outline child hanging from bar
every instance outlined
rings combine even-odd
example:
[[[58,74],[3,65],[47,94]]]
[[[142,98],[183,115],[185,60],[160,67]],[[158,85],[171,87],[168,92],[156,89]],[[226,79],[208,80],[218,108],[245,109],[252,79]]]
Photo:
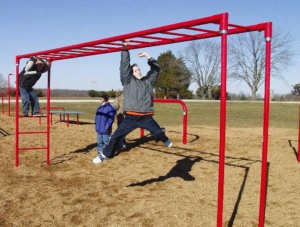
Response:
[[[124,97],[123,104],[123,110],[125,114],[125,118],[124,120],[113,134],[108,145],[104,147],[103,153],[94,160],[94,163],[100,163],[105,159],[112,158],[112,157],[120,139],[122,138],[132,131],[137,128],[142,128],[147,130],[154,134],[163,142],[166,147],[172,147],[172,142],[165,134],[165,133],[153,118],[154,111],[153,104],[153,88],[159,74],[160,68],[157,62],[154,58],[150,57],[148,53],[144,52],[137,53],[139,57],[145,57],[148,61],[150,68],[150,70],[144,78],[137,64],[130,65],[130,55],[127,46],[130,40],[125,40],[123,43],[123,49],[121,53],[121,57],[120,76],[121,82],[124,87],[123,92]]]
[[[33,88],[33,87],[40,78],[42,74],[48,71],[50,67],[50,63],[47,59],[47,62],[41,59],[38,59],[38,57],[32,57],[26,64],[26,65],[19,75],[19,90],[21,95],[23,106],[23,115],[24,117],[28,117],[29,110],[30,104],[31,106],[32,116],[41,116],[38,98],[36,93]]]

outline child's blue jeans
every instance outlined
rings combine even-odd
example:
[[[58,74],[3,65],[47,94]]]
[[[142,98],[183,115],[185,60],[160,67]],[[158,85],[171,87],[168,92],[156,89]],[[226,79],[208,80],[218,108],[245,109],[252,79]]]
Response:
[[[110,135],[106,134],[101,134],[97,133],[97,150],[100,155],[103,151],[105,145],[106,146],[108,144]]]

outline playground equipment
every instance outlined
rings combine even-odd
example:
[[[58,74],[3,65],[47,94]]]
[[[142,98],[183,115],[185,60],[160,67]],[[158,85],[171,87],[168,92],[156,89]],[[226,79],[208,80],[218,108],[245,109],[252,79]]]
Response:
[[[39,56],[44,59],[50,59],[50,62],[74,58],[117,52],[122,51],[122,41],[126,39],[131,39],[130,44],[126,47],[130,50],[169,44],[216,37],[221,37],[221,92],[220,115],[220,135],[219,158],[219,173],[218,196],[217,226],[221,227],[223,222],[224,175],[225,157],[226,95],[227,54],[227,36],[230,35],[255,31],[264,31],[266,44],[265,67],[265,86],[264,109],[262,167],[259,217],[259,226],[264,226],[266,194],[268,137],[269,117],[270,83],[271,42],[272,34],[272,22],[257,24],[256,25],[244,26],[228,23],[228,13],[223,13],[217,15],[155,28],[109,38],[49,50],[16,56],[16,76],[19,75],[19,65],[21,59],[35,56]],[[50,107],[50,79],[51,69],[48,73],[47,100],[47,148],[30,148],[32,149],[47,149],[47,164],[50,165],[50,129],[49,125]],[[18,166],[18,154],[19,150],[28,150],[29,148],[19,148],[19,135],[24,133],[19,132],[19,110],[18,93],[17,91],[16,116],[16,166]],[[199,28],[200,25],[209,25],[216,28],[210,29]],[[17,76],[17,88],[19,84],[19,80]],[[39,134],[44,132],[35,132]]]
[[[77,125],[79,125],[79,115],[81,114],[85,114],[85,112],[71,111],[67,111],[62,107],[50,107],[50,109],[60,109],[60,111],[50,111],[50,121],[52,126],[53,124],[53,114],[60,114],[60,123],[62,122],[62,118],[63,116],[63,121],[65,121],[65,115],[67,115],[67,127],[69,127],[69,115],[76,115],[77,117]],[[48,109],[45,107],[39,109],[41,113],[44,109]],[[41,124],[41,118],[43,117],[39,117],[39,124]]]
[[[11,91],[16,91],[16,89],[11,89],[10,84],[11,86],[10,80],[11,76],[15,76],[15,74],[9,74],[8,77],[8,91],[6,92],[2,92],[1,95],[2,102],[1,103],[2,114],[4,115],[6,111],[8,113],[8,116],[11,116],[11,97],[16,97],[16,95],[11,95]],[[7,111],[4,110],[4,106],[8,106],[8,110]],[[7,96],[7,100],[4,99],[5,93]],[[7,101],[7,103],[4,103],[4,101]]]
[[[61,109],[59,110],[64,111],[66,110],[62,107],[50,107],[50,109]],[[43,110],[48,108],[44,107],[41,107],[43,108],[40,108],[40,109],[41,114]],[[51,113],[50,122],[51,120],[51,126],[53,123],[52,115]],[[60,113],[60,124],[62,121],[62,116]],[[41,124],[41,117],[39,117],[39,124]],[[65,120],[65,116],[63,116],[63,120]]]
[[[153,102],[168,103],[178,103],[182,105],[184,113],[183,111],[183,144],[186,144],[187,142],[187,117],[188,111],[186,105],[182,100],[176,99],[153,99]],[[144,129],[141,128],[140,131],[140,136],[143,137],[144,135]]]

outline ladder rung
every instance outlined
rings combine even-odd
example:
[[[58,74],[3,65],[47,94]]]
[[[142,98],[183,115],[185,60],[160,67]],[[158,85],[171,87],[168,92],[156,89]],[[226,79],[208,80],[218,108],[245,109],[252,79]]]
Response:
[[[19,148],[19,150],[34,150],[47,149],[47,147],[33,147],[29,148]]]
[[[42,131],[37,131],[39,132],[19,132],[19,134],[44,134],[48,132],[46,131],[47,132]]]
[[[19,116],[19,118],[33,118],[44,117],[42,116],[25,116],[27,117],[23,116]]]

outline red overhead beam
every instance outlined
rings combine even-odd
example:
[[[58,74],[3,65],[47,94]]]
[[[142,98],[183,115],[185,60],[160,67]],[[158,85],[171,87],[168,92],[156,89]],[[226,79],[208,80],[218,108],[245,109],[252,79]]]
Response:
[[[212,16],[198,19],[174,24],[136,32],[93,41],[49,50],[36,52],[17,56],[17,59],[28,58],[39,55],[43,58],[48,58],[52,61],[61,60],[80,57],[103,54],[117,52],[122,50],[122,40],[129,39],[139,38],[139,40],[132,40],[127,49],[136,49],[148,47],[195,40],[199,39],[203,39],[220,36],[219,27],[217,30],[205,29],[197,27],[201,25],[210,24],[215,25],[219,24],[224,14],[219,14]],[[245,26],[230,24],[229,25],[234,28],[228,30],[228,35],[252,31],[260,31],[265,29],[265,24],[254,25],[250,26]],[[197,34],[184,34],[181,30],[192,31]],[[160,36],[164,34],[164,38]]]

